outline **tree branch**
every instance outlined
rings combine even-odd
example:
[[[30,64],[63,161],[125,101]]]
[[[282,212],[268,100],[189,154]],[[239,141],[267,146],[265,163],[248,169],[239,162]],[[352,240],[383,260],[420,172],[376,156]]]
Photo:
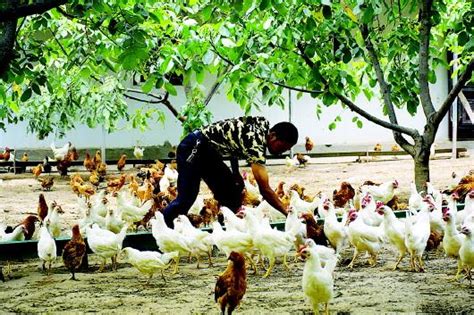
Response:
[[[418,133],[416,129],[407,128],[378,118],[372,115],[358,106],[349,99],[342,95],[338,93],[334,93],[335,96],[352,111],[353,111],[370,121],[383,127],[390,129],[394,131],[412,136],[414,138],[418,137]]]
[[[21,17],[24,17],[36,14],[40,14],[45,12],[51,9],[67,3],[67,0],[35,0],[30,3],[30,1],[26,1],[18,0],[9,0],[6,5],[0,6],[0,21],[6,21],[15,20]]]
[[[269,80],[256,75],[257,78],[266,82],[282,87],[299,92],[308,93],[314,93],[318,94],[324,92],[321,90],[310,90],[297,87],[290,86],[283,83],[271,81]],[[232,66],[236,65],[230,60],[222,55],[213,44],[211,41],[210,43],[213,48],[213,51],[225,62]],[[298,54],[299,56],[304,57],[302,56]]]
[[[140,90],[134,89],[127,89],[126,91],[133,93],[137,93],[149,96],[150,97],[157,99],[158,100],[149,100],[143,99],[124,93],[124,96],[130,99],[135,100],[141,102],[153,104],[162,104],[167,107],[167,108],[179,121],[184,122],[186,121],[186,117],[183,116],[179,114],[178,110],[170,103],[168,98],[170,93],[166,92],[163,96],[157,96],[156,94],[150,93],[146,93]]]
[[[391,100],[391,94],[389,86],[385,80],[383,72],[379,60],[372,42],[369,37],[369,30],[367,24],[360,25],[360,30],[366,46],[369,56],[369,58],[375,70],[377,79],[382,95],[385,105],[387,108],[390,122],[394,124],[398,124],[397,118],[395,113],[393,104]]]
[[[429,63],[428,65],[429,57],[430,33],[431,28],[432,0],[422,0],[420,4],[419,14],[420,28],[420,37],[419,60],[419,75],[420,95],[420,99],[424,113],[427,118],[435,111],[430,94],[428,77],[429,71]]]
[[[219,76],[216,80],[216,81],[211,88],[204,101],[204,105],[207,106],[211,100],[214,95],[217,91],[222,83],[222,79],[219,79]],[[224,70],[222,74],[223,75],[224,75],[230,70],[231,66],[229,63],[226,68]]]
[[[0,23],[0,60],[3,62],[0,62],[0,77],[8,68],[9,64],[13,57],[13,49],[16,37],[16,33],[17,19],[13,19],[2,23]]]
[[[446,99],[440,107],[437,112],[433,113],[430,117],[429,121],[435,126],[439,125],[451,106],[454,100],[465,85],[471,78],[472,74],[474,70],[474,58],[472,58],[466,68],[463,74],[459,77],[457,82],[455,86],[451,90],[448,95]]]
[[[403,134],[394,131],[393,133],[396,143],[400,145],[400,146],[403,149],[413,157],[415,156],[416,152],[415,147],[414,145],[409,143],[403,135]]]

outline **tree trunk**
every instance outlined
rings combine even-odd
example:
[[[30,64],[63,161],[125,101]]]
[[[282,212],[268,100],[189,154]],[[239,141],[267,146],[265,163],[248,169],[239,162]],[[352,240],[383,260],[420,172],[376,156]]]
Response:
[[[430,174],[429,163],[430,149],[421,149],[423,152],[414,157],[415,169],[414,167],[415,183],[416,187],[418,191],[426,191],[426,182],[430,182]]]

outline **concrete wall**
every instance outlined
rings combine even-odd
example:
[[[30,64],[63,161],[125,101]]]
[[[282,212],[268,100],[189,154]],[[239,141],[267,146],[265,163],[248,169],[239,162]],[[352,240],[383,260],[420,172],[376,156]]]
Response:
[[[311,136],[317,145],[328,144],[335,146],[372,145],[376,143],[394,143],[392,133],[388,130],[363,119],[364,126],[361,130],[351,121],[354,115],[349,109],[344,109],[338,105],[334,105],[328,108],[323,107],[323,113],[319,121],[315,112],[317,101],[306,95],[297,100],[296,93],[292,91],[292,120],[299,129],[300,133],[299,143],[304,143],[304,136]],[[53,140],[60,146],[68,139],[78,148],[96,147],[101,145],[104,139],[107,147],[129,147],[134,145],[139,141],[140,145],[159,145],[167,141],[173,144],[178,142],[182,132],[180,125],[176,119],[165,109],[166,123],[153,123],[151,129],[144,132],[132,129],[124,123],[120,124],[120,130],[110,134],[104,134],[100,128],[90,129],[86,126],[82,125],[77,126],[75,130],[68,132],[64,139],[56,139],[54,135],[42,140],[38,140],[35,135],[28,134],[24,122],[17,125],[7,125],[7,132],[0,131],[0,147],[8,146],[18,148],[31,148],[48,147]],[[243,110],[236,104],[228,101],[223,88],[217,93],[209,104],[215,120],[243,115]],[[437,73],[437,83],[431,87],[433,100],[435,107],[439,106],[447,95],[447,72],[440,69]],[[275,106],[263,108],[262,111],[253,110],[251,114],[256,115],[262,115],[268,118],[272,124],[284,120],[288,120],[288,106],[284,109]],[[413,118],[404,110],[396,110],[400,124],[410,127],[417,128],[421,133],[425,122],[421,107],[418,112]],[[369,102],[363,94],[356,100],[356,104],[363,104],[363,108],[378,117],[383,117],[379,99],[375,97]],[[448,121],[446,117],[441,124],[437,136],[437,142],[448,142]],[[178,107],[185,103],[184,92],[181,88],[177,97],[172,97],[170,101]],[[342,119],[335,130],[330,131],[328,126],[338,114]],[[134,101],[129,101],[131,111],[139,105]]]

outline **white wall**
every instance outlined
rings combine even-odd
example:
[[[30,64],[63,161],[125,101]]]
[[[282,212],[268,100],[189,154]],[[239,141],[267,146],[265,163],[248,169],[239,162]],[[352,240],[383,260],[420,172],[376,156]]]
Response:
[[[315,111],[317,101],[306,95],[297,100],[296,93],[292,92],[292,120],[300,131],[299,143],[304,143],[304,136],[310,136],[316,144],[349,145],[372,145],[376,143],[394,143],[391,131],[374,124],[362,118],[364,125],[360,130],[352,121],[354,114],[348,109],[344,109],[337,104],[327,108],[323,106],[323,113],[318,121]],[[64,139],[55,139],[54,135],[40,141],[33,135],[27,133],[25,122],[17,125],[7,125],[7,132],[0,131],[0,147],[31,148],[48,147],[54,139],[60,146],[67,138],[78,148],[96,147],[100,146],[103,140],[103,133],[101,128],[91,129],[83,125],[77,126],[75,130],[68,132]],[[159,145],[169,140],[173,145],[178,142],[182,132],[179,122],[165,109],[166,123],[152,123],[152,129],[142,133],[138,130],[133,130],[124,123],[120,124],[120,130],[105,136],[107,147],[126,147],[135,145],[138,140],[141,145]],[[220,88],[220,93],[215,95],[209,105],[215,120],[243,115],[243,112],[238,105],[227,100],[224,89]],[[431,87],[434,106],[439,106],[447,96],[447,72],[441,69],[437,73],[437,83]],[[397,110],[398,121],[403,125],[416,128],[422,133],[425,120],[420,106],[416,117],[411,117],[406,110]],[[252,109],[251,115],[262,115],[268,118],[272,124],[288,119],[288,108],[283,109],[275,106],[265,108],[260,112]],[[356,104],[363,104],[363,108],[378,117],[383,118],[380,102],[375,96],[370,103],[362,94],[356,101]],[[441,124],[437,134],[436,142],[448,142],[448,121],[446,117]],[[171,102],[178,107],[185,103],[184,92],[181,88],[178,96],[170,98]],[[338,114],[342,119],[334,131],[329,131],[328,126]],[[131,110],[138,106],[135,101],[129,101]]]

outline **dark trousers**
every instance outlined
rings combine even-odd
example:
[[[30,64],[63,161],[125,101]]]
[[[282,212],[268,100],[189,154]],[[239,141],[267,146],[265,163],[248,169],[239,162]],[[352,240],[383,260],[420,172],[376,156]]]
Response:
[[[163,211],[165,220],[169,227],[173,227],[173,221],[178,215],[187,213],[196,199],[199,192],[201,178],[203,179],[213,193],[216,200],[218,200],[220,205],[228,207],[235,212],[242,204],[242,193],[244,186],[243,180],[239,173],[233,173],[224,162],[222,157],[208,142],[204,135],[199,131],[195,131],[186,136],[180,143],[177,149],[177,165],[179,174],[177,184],[178,195],[176,199],[169,204]],[[196,152],[190,157],[194,148]],[[201,142],[196,145],[197,141]]]

